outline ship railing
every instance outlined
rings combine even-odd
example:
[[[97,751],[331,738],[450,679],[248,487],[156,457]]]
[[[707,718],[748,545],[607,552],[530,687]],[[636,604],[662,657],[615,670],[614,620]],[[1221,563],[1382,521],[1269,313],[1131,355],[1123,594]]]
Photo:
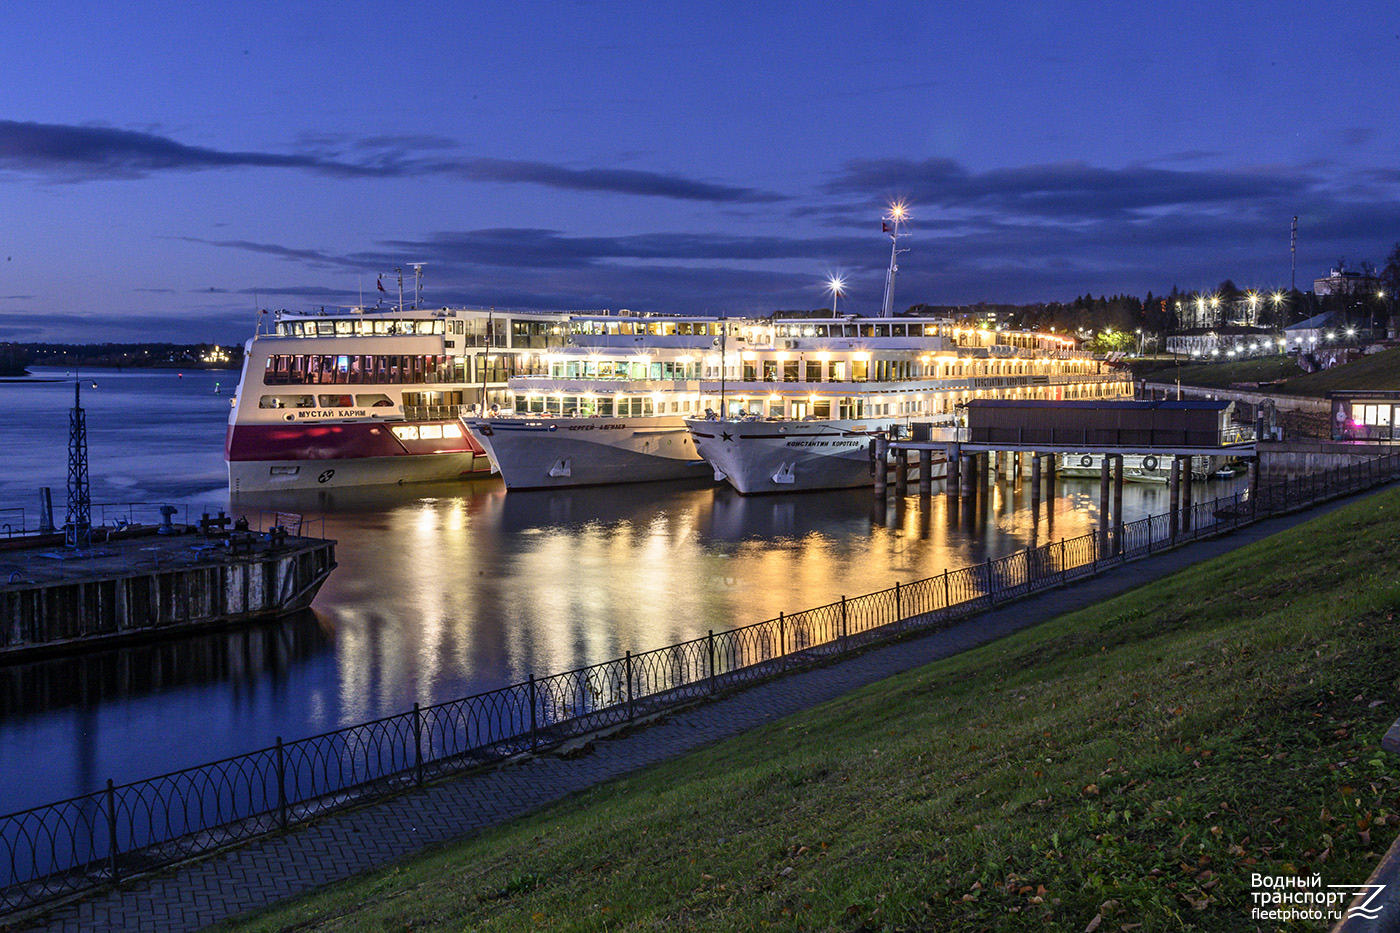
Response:
[[[465,405],[403,405],[403,414],[406,421],[447,421],[454,420],[464,415],[472,414],[468,409],[474,407]]]
[[[143,873],[458,772],[531,754],[610,726],[623,724],[845,654],[868,645],[953,627],[988,608],[1201,538],[1217,536],[1242,525],[1393,481],[1400,476],[1400,453],[1262,485],[1256,488],[1070,539],[1055,541],[904,584],[690,640],[519,683],[294,741],[143,780],[119,785],[110,780],[95,792],[0,817],[0,914],[11,913]]]

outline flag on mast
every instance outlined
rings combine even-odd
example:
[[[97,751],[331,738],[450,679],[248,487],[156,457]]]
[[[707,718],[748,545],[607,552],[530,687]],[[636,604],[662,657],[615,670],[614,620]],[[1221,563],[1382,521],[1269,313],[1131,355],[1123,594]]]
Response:
[[[386,292],[385,288],[382,281],[382,274],[380,274],[378,278],[377,285],[379,292]]]

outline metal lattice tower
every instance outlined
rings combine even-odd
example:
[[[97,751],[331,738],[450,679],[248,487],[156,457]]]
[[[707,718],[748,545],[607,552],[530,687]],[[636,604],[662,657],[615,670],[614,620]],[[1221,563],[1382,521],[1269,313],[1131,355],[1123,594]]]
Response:
[[[80,380],[75,378],[75,403],[70,415],[69,449],[67,487],[67,521],[65,529],[67,547],[86,548],[91,546],[91,507],[89,485],[88,456],[85,415],[80,403]]]

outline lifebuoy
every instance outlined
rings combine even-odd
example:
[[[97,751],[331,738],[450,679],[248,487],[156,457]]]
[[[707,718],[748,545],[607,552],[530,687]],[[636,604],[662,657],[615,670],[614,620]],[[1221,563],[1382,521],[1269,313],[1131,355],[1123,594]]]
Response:
[[[1143,458],[1142,463],[1143,468],[1149,470],[1156,470],[1160,464],[1157,456],[1149,455]]]
[[[489,424],[482,424],[478,426],[478,433],[484,436],[491,436],[495,433]]]
[[[1081,467],[1088,467],[1092,466],[1093,461],[1091,455],[1085,455],[1081,457],[1080,464]]]

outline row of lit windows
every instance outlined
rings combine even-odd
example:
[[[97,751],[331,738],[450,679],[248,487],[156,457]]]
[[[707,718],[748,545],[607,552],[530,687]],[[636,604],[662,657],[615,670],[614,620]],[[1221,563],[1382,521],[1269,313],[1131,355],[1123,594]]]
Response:
[[[782,382],[890,382],[916,379],[1027,374],[1033,372],[1032,361],[1006,360],[970,360],[947,363],[891,359],[832,361],[772,358],[760,359],[754,353],[754,359],[744,359],[738,368],[731,367],[729,377],[747,381]],[[618,379],[663,381],[718,380],[720,376],[717,360],[702,363],[683,358],[687,361],[648,362],[633,360],[577,360],[555,361],[549,365],[549,377],[559,379]],[[1086,364],[1072,363],[1058,369],[1080,374],[1089,368]]]
[[[614,396],[553,394],[549,395],[518,395],[515,400],[515,410],[521,414],[567,417],[634,417],[668,415],[697,415],[711,408],[718,409],[720,402],[714,397]],[[982,397],[981,391],[888,399],[842,398],[835,401],[839,418],[853,418],[926,414],[947,414],[974,397]],[[787,398],[738,396],[726,399],[731,414],[755,413],[769,417],[799,419],[806,418],[827,419],[832,417],[833,399],[811,397]],[[1097,387],[1086,385],[1026,388],[1015,393],[1015,397],[1068,399],[1114,397],[1127,391],[1106,385]]]
[[[396,319],[375,319],[357,318],[353,319],[297,320],[279,321],[276,327],[277,334],[281,336],[371,336],[464,334],[464,322],[439,319],[418,320]]]
[[[535,372],[523,357],[514,354],[462,357],[434,355],[362,354],[352,355],[281,354],[269,356],[265,370],[264,385],[303,384],[419,384],[426,383],[479,384],[483,382],[503,382],[510,377]]]

